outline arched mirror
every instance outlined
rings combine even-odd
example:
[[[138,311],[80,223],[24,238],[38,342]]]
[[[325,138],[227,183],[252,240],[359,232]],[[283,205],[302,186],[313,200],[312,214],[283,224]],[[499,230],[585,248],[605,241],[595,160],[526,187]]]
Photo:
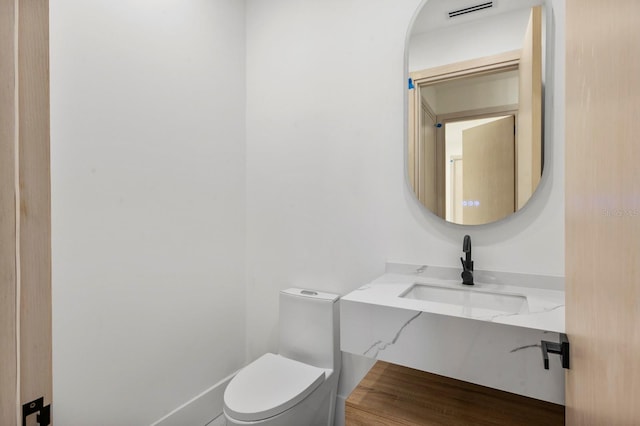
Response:
[[[418,14],[411,30],[408,47],[409,95],[407,163],[410,184],[419,202],[436,215],[448,222],[465,225],[475,225],[495,222],[511,215],[523,207],[535,191],[542,175],[544,154],[542,125],[544,37],[543,8],[525,0],[486,2],[463,0],[429,0]]]

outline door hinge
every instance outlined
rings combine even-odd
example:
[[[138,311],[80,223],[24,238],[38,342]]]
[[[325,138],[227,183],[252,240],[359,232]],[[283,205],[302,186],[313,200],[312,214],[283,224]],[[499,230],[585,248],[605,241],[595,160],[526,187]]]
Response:
[[[23,404],[22,409],[22,426],[26,426],[27,417],[37,412],[36,420],[39,426],[46,426],[50,425],[50,421],[51,415],[50,416],[51,405],[44,406],[44,396],[25,404]]]

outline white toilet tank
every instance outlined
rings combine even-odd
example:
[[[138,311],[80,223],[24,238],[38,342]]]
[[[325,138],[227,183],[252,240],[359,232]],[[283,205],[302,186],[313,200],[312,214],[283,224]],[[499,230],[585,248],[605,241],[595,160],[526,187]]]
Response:
[[[317,367],[334,370],[334,373],[339,371],[341,360],[339,336],[339,295],[295,288],[280,291],[279,302],[279,310],[280,314],[279,323],[279,352],[282,356]]]

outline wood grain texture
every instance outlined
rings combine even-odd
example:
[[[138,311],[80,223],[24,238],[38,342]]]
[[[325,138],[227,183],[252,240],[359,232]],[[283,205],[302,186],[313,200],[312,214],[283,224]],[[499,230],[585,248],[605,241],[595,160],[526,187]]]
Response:
[[[517,132],[517,180],[516,193],[518,210],[524,206],[535,191],[540,181],[542,170],[542,6],[532,7],[523,45],[519,68],[519,108]]]
[[[411,72],[410,76],[416,86],[418,85],[451,80],[467,76],[494,73],[517,69],[520,58],[521,51],[517,50],[498,54],[444,65],[423,70]]]
[[[418,152],[418,197],[421,203],[431,211],[440,216],[438,194],[439,175],[438,154],[435,125],[436,121],[435,114],[424,100],[421,103],[421,113]]]
[[[462,152],[463,200],[479,200],[479,205],[468,205],[463,207],[462,222],[467,225],[485,224],[496,221],[508,216],[514,212],[514,184],[515,180],[514,173],[514,139],[515,117],[509,116],[501,119],[467,129],[463,131]]]
[[[419,132],[418,121],[419,117],[416,111],[417,111],[419,98],[418,88],[408,90],[408,100],[407,146],[407,168],[409,181],[414,192],[417,194],[418,189],[417,174],[417,159],[416,154],[417,148],[416,146],[419,139]]]
[[[17,360],[16,317],[16,229],[15,184],[15,119],[16,92],[15,85],[15,48],[14,44],[15,20],[14,0],[0,0],[0,425],[12,425],[17,423],[17,383],[16,364]]]
[[[567,424],[572,425],[640,425],[640,165],[640,28],[638,24],[640,2],[633,0],[566,0],[566,145],[565,149],[566,327],[572,350],[571,369],[566,372]]]
[[[20,324],[21,390],[22,403],[44,396],[46,405],[52,400],[51,319],[51,227],[49,125],[49,17],[48,2],[41,0],[19,0],[19,53],[18,57],[19,75],[19,173],[20,195],[20,263],[21,279]]]
[[[564,407],[559,405],[517,395],[384,362],[379,360],[346,400],[346,426],[373,425],[403,425],[407,426],[454,425],[541,425],[548,426],[564,424]]]

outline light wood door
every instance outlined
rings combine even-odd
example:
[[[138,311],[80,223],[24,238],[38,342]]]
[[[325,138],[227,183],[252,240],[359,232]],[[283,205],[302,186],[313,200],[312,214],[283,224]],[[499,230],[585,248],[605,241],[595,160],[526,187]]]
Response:
[[[450,163],[451,189],[451,202],[448,208],[450,209],[451,215],[446,219],[455,223],[463,224],[463,181],[462,156],[452,156]]]
[[[419,187],[418,195],[420,202],[433,212],[438,212],[438,172],[439,170],[437,162],[438,158],[437,151],[436,128],[436,120],[435,115],[423,99],[421,105],[419,143],[418,187]]]
[[[463,195],[463,223],[468,225],[489,223],[498,220],[514,212],[514,117],[510,116],[468,129],[463,131],[462,165]]]
[[[571,369],[566,371],[566,394],[567,424],[572,425],[640,425],[640,77],[640,1],[566,0],[566,182],[565,223],[566,241],[566,327],[571,346]]]
[[[519,62],[519,99],[517,145],[517,209],[522,208],[530,198],[537,187],[541,177],[542,169],[542,6],[532,7]]]
[[[50,405],[52,398],[51,344],[51,278],[49,121],[48,4],[46,0],[0,0],[0,335],[0,424],[8,426],[22,424],[22,405],[43,397],[43,405]],[[35,425],[37,412],[27,417],[26,425]]]
[[[418,194],[417,163],[417,155],[416,155],[419,136],[419,129],[417,124],[418,118],[417,111],[419,111],[419,96],[416,94],[420,91],[416,88],[408,89],[408,106],[407,151],[407,168],[409,181],[413,190],[416,195]]]
[[[15,89],[15,68],[13,58],[15,54],[14,37],[15,26],[14,17],[14,0],[0,0],[0,203],[0,375],[0,425],[14,425],[17,418],[17,342],[16,299],[17,295],[16,276],[16,229],[15,218],[16,214],[15,199]]]

